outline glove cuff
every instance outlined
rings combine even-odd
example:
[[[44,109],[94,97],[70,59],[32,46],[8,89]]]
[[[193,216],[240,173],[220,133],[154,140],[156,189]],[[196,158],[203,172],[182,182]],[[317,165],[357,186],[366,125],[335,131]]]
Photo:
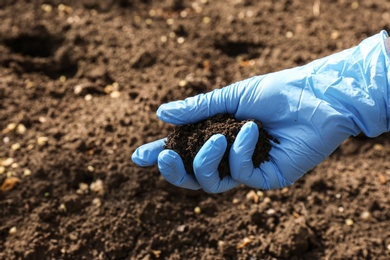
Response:
[[[386,106],[387,116],[387,129],[386,133],[390,131],[390,85],[389,87],[390,79],[390,39],[387,32],[383,30],[383,31],[380,32],[380,36],[381,34],[383,40],[382,45],[382,50],[384,54],[385,63],[385,67],[384,69],[386,73],[387,77],[386,87],[383,89],[385,90],[384,94]]]

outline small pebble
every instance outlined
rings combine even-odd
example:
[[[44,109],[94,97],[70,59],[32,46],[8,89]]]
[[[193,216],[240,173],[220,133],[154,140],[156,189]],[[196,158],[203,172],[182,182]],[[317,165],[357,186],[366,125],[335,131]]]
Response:
[[[346,225],[350,226],[354,225],[354,221],[353,220],[348,218],[348,219],[345,220]]]
[[[344,212],[344,208],[342,207],[338,207],[338,210],[340,213]]]
[[[211,18],[206,16],[207,17],[203,17],[202,22],[205,24],[209,24],[211,22]]]
[[[87,96],[86,94],[84,98],[85,100],[86,101],[91,101],[93,97],[91,94],[87,94]]]
[[[111,93],[115,90],[113,86],[113,85],[110,84],[104,87],[104,91],[106,94],[110,94]]]
[[[145,22],[147,25],[151,25],[153,22],[153,20],[149,18],[145,20]]]
[[[263,202],[267,204],[271,202],[271,199],[269,197],[265,197],[267,198],[264,198]]]
[[[337,31],[333,31],[331,34],[330,38],[334,40],[339,38],[340,33]]]
[[[73,232],[74,233],[70,233],[69,235],[69,239],[73,241],[79,240],[78,239],[78,238],[77,234]]]
[[[42,4],[41,7],[41,9],[45,12],[49,13],[52,12],[52,8],[53,9],[51,5],[47,4]]]
[[[167,25],[173,25],[174,23],[174,19],[172,18],[168,18],[166,21]]]
[[[67,79],[66,76],[63,75],[59,77],[59,81],[63,83],[66,82]]]
[[[35,87],[35,86],[34,82],[28,80],[24,83],[26,83],[26,87],[27,89],[31,89],[31,88]]]
[[[341,198],[341,194],[337,194],[334,196],[338,199]]]
[[[43,137],[38,137],[37,139],[37,143],[39,146],[43,146],[46,145],[49,139],[48,137],[42,136]]]
[[[18,124],[17,129],[16,127],[16,132],[21,135],[25,134],[27,130],[27,128],[22,124]]]
[[[83,85],[81,84],[77,85],[74,87],[74,94],[78,95],[82,92],[83,88]]]
[[[240,200],[236,198],[235,197],[232,201],[233,204],[236,204],[240,203]]]
[[[103,182],[101,179],[97,179],[97,180],[91,183],[89,188],[90,188],[91,191],[96,193],[100,195],[104,195],[105,192]]]
[[[120,97],[121,94],[122,93],[116,90],[114,91],[110,94],[111,99],[112,98],[116,98]]]
[[[19,168],[19,164],[15,162],[16,163],[11,164],[11,168],[15,168],[13,169]]]
[[[287,31],[285,36],[287,37],[285,38],[292,38],[294,36],[293,32],[289,31]]]
[[[15,235],[17,233],[17,229],[14,225],[14,227],[11,227],[9,231],[10,236],[11,235]]]
[[[360,217],[364,220],[368,220],[371,216],[370,212],[366,211],[362,212]]]
[[[17,124],[13,123],[9,123],[6,128],[11,131],[13,131],[17,126]]]
[[[30,176],[31,174],[31,170],[27,169],[25,169],[23,173],[25,177],[26,176]]]
[[[200,214],[201,212],[201,208],[197,206],[197,207],[194,208],[194,213],[196,214]]]
[[[186,228],[186,225],[179,225],[176,230],[179,232],[184,232]]]
[[[68,14],[72,12],[73,10],[71,7],[63,4],[59,4],[57,8],[59,12],[67,13]]]
[[[198,3],[194,2],[193,2],[191,6],[193,10],[197,13],[201,13],[202,11],[202,7],[200,7]]]
[[[5,167],[4,166],[0,166],[0,174],[4,174],[5,172]]]
[[[167,42],[167,37],[165,36],[161,36],[160,39],[160,41],[164,43]]]
[[[380,144],[375,144],[373,147],[374,150],[377,151],[382,151],[384,148],[384,146]]]
[[[99,198],[95,198],[92,200],[92,204],[96,207],[97,207],[97,208],[101,206],[102,204],[101,200]]]
[[[1,161],[1,165],[5,167],[9,167],[10,166],[14,163],[14,159],[12,158],[6,158],[5,160]]]
[[[16,144],[12,144],[11,149],[15,151],[20,149],[21,145],[18,143],[14,143]]]
[[[259,202],[259,198],[257,194],[254,190],[249,191],[246,195],[246,199],[249,200],[254,201],[252,202],[257,203]]]
[[[186,80],[182,80],[179,82],[179,86],[181,87],[185,87],[187,85],[187,81]]]
[[[156,16],[157,13],[156,10],[152,9],[149,11],[149,16],[153,17]]]
[[[65,205],[66,204],[61,203],[63,204],[60,204],[59,209],[60,211],[65,212],[67,211],[67,209]]]
[[[260,200],[262,200],[264,197],[264,192],[263,192],[259,190],[256,192],[256,193]]]
[[[289,189],[290,188],[286,187],[282,189],[281,192],[283,194],[287,193],[289,190]]]
[[[183,37],[178,37],[177,40],[178,43],[181,44],[185,42],[185,38]]]
[[[87,191],[89,186],[87,185],[89,184],[85,183],[81,182],[83,183],[79,183],[79,189],[83,191]]]
[[[94,172],[95,168],[93,166],[89,165],[88,167],[87,165],[87,170],[90,172]]]
[[[276,210],[275,212],[275,209],[271,209],[273,208],[269,209],[265,212],[269,215],[271,215],[275,214]]]
[[[10,178],[16,176],[16,173],[13,171],[8,171],[7,173],[7,177]]]

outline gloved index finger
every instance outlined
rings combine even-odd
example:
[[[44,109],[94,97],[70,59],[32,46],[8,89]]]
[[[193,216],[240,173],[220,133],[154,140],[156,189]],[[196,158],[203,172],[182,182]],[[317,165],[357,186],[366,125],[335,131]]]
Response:
[[[159,153],[165,149],[164,147],[165,147],[166,138],[163,138],[150,143],[145,144],[137,148],[132,155],[132,161],[135,163],[140,166],[151,166],[157,164],[157,161]]]
[[[170,102],[165,104],[161,105],[157,111],[157,115],[162,121],[176,125],[181,125],[195,123],[218,114],[235,114],[239,103],[239,96],[238,89],[235,89],[235,84],[224,88],[215,90],[207,93],[188,98],[184,100]]]

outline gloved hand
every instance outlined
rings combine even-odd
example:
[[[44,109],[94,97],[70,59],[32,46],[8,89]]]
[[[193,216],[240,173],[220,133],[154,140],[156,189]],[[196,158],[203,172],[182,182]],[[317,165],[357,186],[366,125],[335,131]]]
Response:
[[[299,178],[326,158],[348,137],[362,132],[369,137],[374,137],[390,130],[390,103],[389,84],[390,74],[389,57],[383,41],[388,37],[386,31],[368,38],[355,47],[312,62],[304,66],[265,75],[254,77],[208,93],[165,104],[158,109],[157,116],[165,122],[177,125],[194,123],[220,113],[233,114],[237,120],[252,118],[260,120],[269,133],[279,140],[281,144],[274,144],[270,152],[270,160],[259,165],[254,165],[251,159],[259,133],[256,125],[250,121],[243,126],[231,148],[229,160],[232,175],[220,180],[217,168],[226,148],[226,138],[218,133],[208,140],[195,157],[193,164],[195,176],[186,173],[180,156],[172,150],[164,150],[164,139],[143,145],[136,150],[132,156],[133,161],[140,166],[150,166],[156,164],[164,178],[176,186],[192,189],[203,189],[207,192],[215,193],[226,191],[242,183],[254,188],[267,189],[274,189],[291,185]]]

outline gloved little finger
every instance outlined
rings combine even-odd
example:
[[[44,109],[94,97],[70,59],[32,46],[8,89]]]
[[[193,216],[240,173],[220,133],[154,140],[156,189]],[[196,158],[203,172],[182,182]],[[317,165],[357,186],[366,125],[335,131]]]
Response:
[[[280,172],[276,165],[272,161],[264,162],[260,166],[253,164],[252,158],[257,142],[259,135],[259,131],[257,125],[252,122],[248,122],[242,127],[235,140],[230,151],[229,159],[231,174],[233,179],[250,187],[267,190],[281,187],[279,180]]]
[[[165,143],[167,138],[163,138],[150,143],[145,144],[137,148],[132,155],[132,161],[140,166],[151,166],[157,164],[157,159],[160,152],[164,150]]]
[[[188,174],[185,169],[183,162],[181,158],[177,153],[172,150],[164,150],[159,154],[158,159],[158,167],[162,175],[167,181],[176,186],[193,190],[197,190],[201,188],[194,176]]]
[[[229,176],[224,177],[221,181],[218,170],[218,166],[226,150],[227,146],[227,142],[225,136],[218,134],[214,135],[204,144],[195,157],[193,163],[193,167],[196,179],[200,185],[206,192],[213,193],[219,193],[224,192],[233,188],[239,184]]]

